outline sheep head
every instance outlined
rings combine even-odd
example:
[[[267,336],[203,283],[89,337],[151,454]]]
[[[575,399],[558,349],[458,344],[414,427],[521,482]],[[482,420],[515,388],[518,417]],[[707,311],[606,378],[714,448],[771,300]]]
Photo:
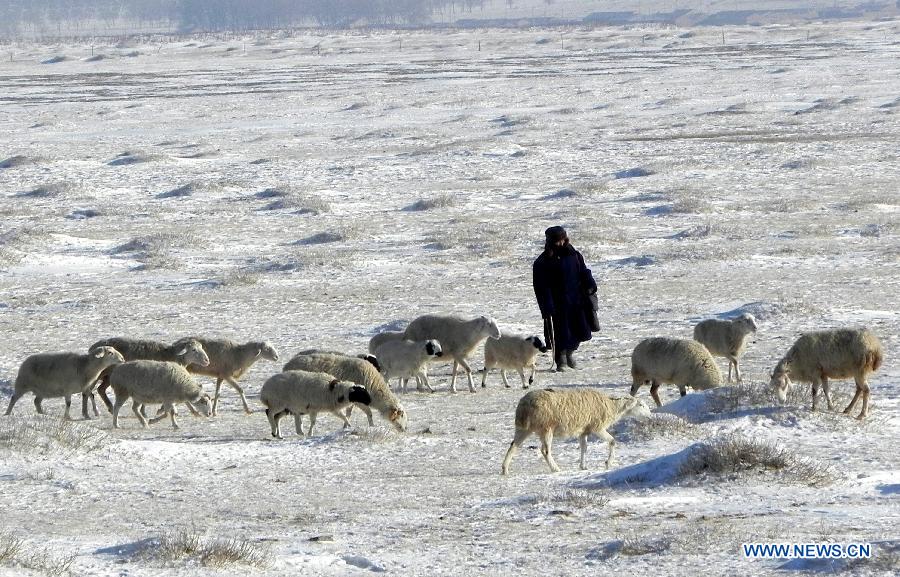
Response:
[[[204,416],[209,417],[212,413],[212,400],[208,393],[202,393],[197,400],[192,402],[197,410]]]
[[[622,415],[624,417],[632,417],[641,420],[649,419],[651,415],[651,411],[646,402],[633,396],[629,396],[618,400],[624,404]]]
[[[425,350],[426,354],[430,357],[442,357],[443,355],[442,348],[438,340],[432,339],[426,341]]]
[[[743,313],[734,321],[746,327],[747,332],[751,332],[755,333],[758,328],[755,317],[749,313]]]
[[[183,364],[186,366],[193,364],[204,367],[209,366],[210,362],[209,358],[207,354],[200,343],[194,340],[190,340],[185,345],[176,355],[183,358]]]
[[[538,336],[529,336],[526,340],[530,342],[536,349],[542,353],[545,353],[550,350],[541,340]]]
[[[398,431],[402,432],[407,429],[407,417],[405,411],[400,407],[395,407],[390,413],[388,419],[391,423]]]
[[[776,394],[781,404],[785,403],[787,399],[787,392],[792,385],[790,378],[790,371],[791,367],[789,361],[782,359],[775,368],[771,376],[770,382],[770,386]]]
[[[501,332],[495,319],[487,316],[483,316],[478,318],[483,331],[489,338],[498,339],[501,337]]]

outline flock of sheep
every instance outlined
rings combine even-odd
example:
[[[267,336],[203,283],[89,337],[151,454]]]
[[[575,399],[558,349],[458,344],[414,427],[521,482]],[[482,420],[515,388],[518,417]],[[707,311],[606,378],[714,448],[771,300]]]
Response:
[[[504,385],[509,388],[505,370],[517,370],[525,388],[534,383],[537,354],[548,350],[539,337],[503,334],[494,319],[484,316],[466,320],[457,316],[426,315],[414,319],[403,332],[383,332],[370,339],[369,354],[355,355],[313,349],[301,351],[263,384],[259,394],[274,437],[282,439],[279,422],[285,415],[294,415],[296,433],[302,436],[302,415],[309,415],[307,435],[311,435],[318,413],[331,412],[349,426],[352,407],[359,407],[373,426],[373,409],[401,432],[407,429],[407,413],[387,382],[398,378],[398,390],[406,391],[409,379],[416,379],[417,389],[432,391],[426,365],[437,360],[454,362],[449,389],[455,393],[458,368],[465,370],[470,392],[476,392],[468,359],[478,345],[484,342],[483,388],[490,369],[499,367]],[[98,416],[94,390],[113,415],[113,427],[118,428],[119,411],[130,397],[133,412],[144,427],[168,416],[177,430],[175,405],[183,402],[194,415],[215,416],[223,380],[238,392],[246,412],[252,413],[238,379],[258,360],[278,361],[278,352],[267,342],[238,343],[221,339],[186,337],[171,343],[123,338],[103,339],[90,347],[88,353],[45,353],[28,356],[19,368],[6,416],[22,396],[31,391],[38,414],[44,398],[65,397],[65,419],[69,418],[71,395],[81,393],[83,418],[90,419],[89,404]],[[754,316],[745,313],[733,320],[706,320],[696,324],[693,340],[659,337],[642,340],[631,355],[633,383],[628,397],[614,399],[592,388],[545,389],[528,392],[519,402],[515,414],[515,435],[501,466],[505,475],[516,450],[532,433],[540,436],[542,453],[552,472],[559,471],[551,452],[553,436],[579,437],[583,470],[588,435],[596,434],[608,442],[607,469],[613,462],[615,441],[606,429],[624,416],[645,417],[651,413],[646,404],[635,396],[645,382],[656,405],[661,406],[657,388],[663,383],[675,384],[683,397],[688,386],[701,391],[724,384],[713,354],[729,360],[728,381],[742,379],[738,364],[750,334],[757,332]],[[884,355],[878,338],[866,329],[841,329],[803,334],[776,365],[770,383],[783,403],[792,380],[812,383],[812,410],[821,385],[829,409],[833,409],[828,379],[855,378],[856,394],[843,412],[848,414],[862,396],[861,420],[868,414],[869,390],[866,376],[880,367]],[[211,399],[191,374],[207,375],[216,378],[215,394]],[[145,405],[160,405],[156,415],[148,420]],[[115,403],[106,395],[109,387],[113,388]]]

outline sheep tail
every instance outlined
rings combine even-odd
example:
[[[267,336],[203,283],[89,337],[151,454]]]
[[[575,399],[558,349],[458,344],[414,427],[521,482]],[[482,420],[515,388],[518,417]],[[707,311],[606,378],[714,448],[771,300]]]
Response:
[[[869,370],[873,372],[878,370],[882,364],[883,360],[883,353],[879,350],[871,350],[867,351],[865,361],[865,367]]]

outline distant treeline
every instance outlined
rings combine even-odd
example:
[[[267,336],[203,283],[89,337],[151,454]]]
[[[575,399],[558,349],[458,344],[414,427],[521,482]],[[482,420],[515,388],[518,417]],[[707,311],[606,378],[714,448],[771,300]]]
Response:
[[[493,0],[6,0],[0,2],[0,33],[6,36],[20,34],[49,34],[72,35],[128,27],[133,29],[195,31],[270,29],[303,26],[344,27],[355,25],[412,25],[429,23],[436,14],[467,13],[490,4]],[[513,5],[515,0],[502,0]]]

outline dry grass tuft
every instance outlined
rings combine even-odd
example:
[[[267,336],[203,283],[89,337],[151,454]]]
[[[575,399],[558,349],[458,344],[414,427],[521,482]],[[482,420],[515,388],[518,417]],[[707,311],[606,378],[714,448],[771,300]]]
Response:
[[[825,486],[835,482],[836,473],[828,466],[797,456],[790,451],[774,443],[748,437],[735,433],[720,436],[695,446],[676,472],[676,478],[683,479],[708,475],[731,475],[752,471],[778,471],[784,473],[787,479],[802,484],[815,487]]]
[[[441,194],[425,199],[421,199],[408,206],[404,207],[404,211],[422,211],[446,208],[457,206],[458,202],[456,197],[451,194]]]
[[[13,416],[0,420],[0,448],[26,453],[61,451],[91,453],[108,446],[111,440],[107,433],[92,426],[44,415],[20,416]]]
[[[181,530],[165,534],[141,552],[141,557],[166,563],[198,561],[204,566],[219,569],[235,565],[244,565],[264,569],[272,565],[272,551],[268,545],[230,538],[220,539],[207,539],[194,532]]]
[[[47,549],[32,548],[22,539],[9,532],[0,533],[0,564],[19,567],[44,574],[50,577],[57,577],[63,575],[69,575],[71,571],[71,566],[75,559],[75,555],[68,555],[60,556]]]

